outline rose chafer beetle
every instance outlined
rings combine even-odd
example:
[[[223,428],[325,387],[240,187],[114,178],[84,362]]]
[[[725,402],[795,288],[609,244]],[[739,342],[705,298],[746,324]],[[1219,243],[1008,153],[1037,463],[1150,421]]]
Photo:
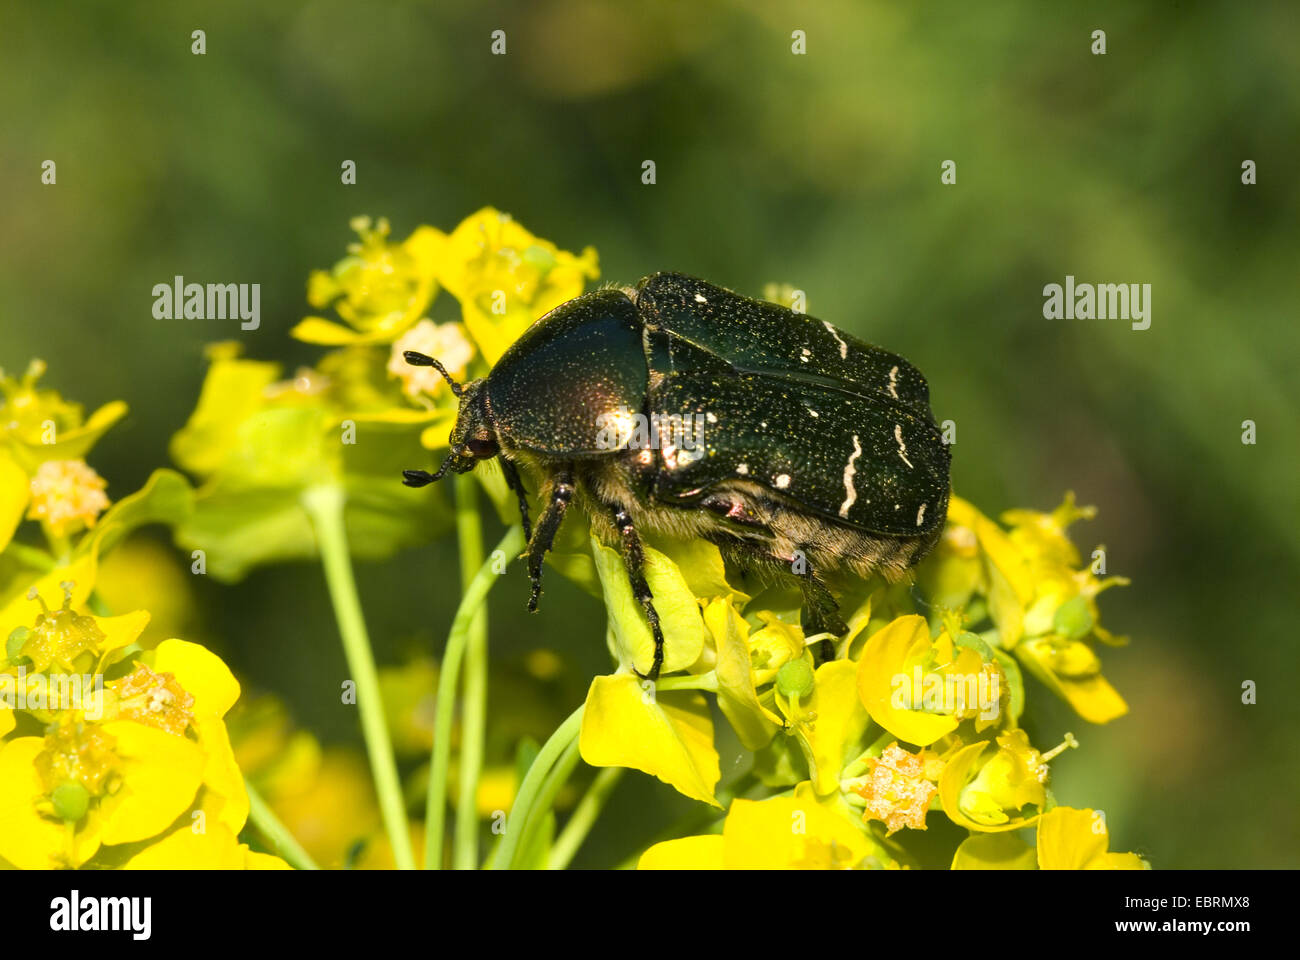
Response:
[[[458,385],[436,359],[407,351],[407,362],[437,368],[461,402],[446,458],[436,472],[405,470],[404,483],[419,487],[498,456],[507,482],[518,498],[526,538],[531,612],[541,596],[542,563],[575,496],[602,540],[619,543],[633,592],[641,604],[656,644],[649,678],[656,679],[663,661],[663,637],[646,575],[640,530],[678,538],[705,538],[739,564],[796,578],[804,596],[804,632],[842,635],[847,629],[822,575],[836,570],[897,580],[937,542],[947,513],[950,455],[931,414],[926,380],[907,360],[854,338],[823,321],[683,275],[663,272],[642,280],[635,289],[605,289],[570,300],[539,319],[509,348],[486,378]],[[519,468],[538,479],[543,512],[533,528]]]

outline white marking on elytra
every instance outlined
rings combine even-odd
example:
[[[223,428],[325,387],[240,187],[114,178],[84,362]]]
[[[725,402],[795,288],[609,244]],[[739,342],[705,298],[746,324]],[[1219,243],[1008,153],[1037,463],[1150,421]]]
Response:
[[[697,292],[694,296],[695,301],[701,303],[708,303],[707,299],[702,295]]]
[[[847,358],[848,345],[840,336],[837,330],[828,322],[822,321],[825,327],[839,345],[840,353],[842,360]]]
[[[857,494],[853,479],[856,473],[854,462],[861,455],[862,451],[858,435],[853,435],[854,449],[845,466],[843,477],[844,486],[846,491],[846,497],[839,509],[839,516],[847,517],[850,508],[856,500]]]
[[[812,417],[817,418],[820,416],[819,412],[810,408],[809,409],[809,413]]]
[[[788,474],[780,474],[775,477],[775,484],[778,489],[785,489],[790,485],[791,478]]]
[[[737,474],[742,475],[748,475],[749,471],[748,463],[742,463],[737,466],[736,470]]]
[[[811,355],[811,351],[806,348],[802,348],[800,358],[801,362],[807,363]]]
[[[927,505],[923,502],[919,508],[916,521],[918,527],[922,525],[924,515]]]
[[[910,469],[914,469],[913,465],[906,455],[906,448],[901,431],[901,425],[895,423],[894,432],[894,436],[899,446],[899,456]]]
[[[896,365],[891,368],[889,375],[890,379],[888,388],[891,395],[894,399],[899,399],[897,391],[897,382],[898,366]]]
[[[717,418],[715,414],[711,412],[706,412],[706,419],[708,423],[717,423]]]

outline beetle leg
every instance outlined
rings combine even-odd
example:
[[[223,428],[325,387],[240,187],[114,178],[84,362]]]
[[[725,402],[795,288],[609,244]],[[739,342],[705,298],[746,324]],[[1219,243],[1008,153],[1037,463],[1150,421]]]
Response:
[[[545,554],[550,550],[574,491],[572,471],[568,466],[560,468],[552,475],[547,484],[548,502],[529,541],[527,550],[529,578],[533,584],[528,607],[529,612],[536,612],[541,591],[542,567]]]
[[[531,540],[531,527],[526,493],[517,469],[513,463],[503,456],[499,458],[505,480],[508,486],[515,494],[517,498],[521,516],[524,535],[526,542]]]
[[[842,638],[848,631],[847,625],[843,620],[836,601],[826,586],[809,568],[799,579],[807,614],[803,630],[807,637],[826,631]],[[821,641],[821,654],[824,662],[835,658],[835,643],[827,637]]]
[[[658,613],[653,603],[653,595],[644,576],[645,557],[642,543],[630,516],[624,508],[615,506],[613,510],[614,522],[620,537],[622,558],[626,567],[634,596],[641,605],[651,629],[654,641],[654,657],[650,671],[645,676],[636,671],[644,679],[657,680],[664,660],[664,641]]]

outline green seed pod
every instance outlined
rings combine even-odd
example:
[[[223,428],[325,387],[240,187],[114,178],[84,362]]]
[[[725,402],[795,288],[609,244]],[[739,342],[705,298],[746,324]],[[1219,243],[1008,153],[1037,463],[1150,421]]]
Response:
[[[814,686],[814,674],[812,666],[804,656],[787,662],[779,669],[776,680],[776,689],[784,697],[788,698],[795,697],[805,698],[811,694]]]
[[[63,821],[74,822],[79,821],[87,812],[90,799],[89,793],[81,783],[74,781],[66,781],[55,788],[51,795],[51,799],[56,813]]]
[[[1090,633],[1094,626],[1094,621],[1084,596],[1075,596],[1061,605],[1054,614],[1054,630],[1059,634],[1071,640],[1078,640]]]
[[[11,661],[19,658],[22,648],[32,633],[31,629],[25,626],[18,626],[8,635],[6,646],[6,655]]]

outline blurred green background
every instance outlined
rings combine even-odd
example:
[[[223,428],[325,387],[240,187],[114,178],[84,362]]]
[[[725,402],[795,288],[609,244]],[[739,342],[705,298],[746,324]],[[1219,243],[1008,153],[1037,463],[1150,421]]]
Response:
[[[929,377],[937,417],[957,422],[953,487],[991,515],[1018,505],[1050,509],[1068,488],[1102,512],[1073,531],[1083,550],[1106,544],[1110,570],[1134,581],[1101,600],[1106,624],[1135,642],[1103,653],[1107,675],[1131,704],[1129,717],[1090,729],[1036,686],[1033,741],[1047,747],[1072,729],[1084,746],[1053,765],[1061,802],[1105,809],[1115,849],[1141,851],[1158,867],[1298,867],[1300,856],[1296,600],[1300,558],[1300,391],[1296,390],[1300,108],[1300,9],[1293,4],[710,2],[640,4],[567,0],[462,5],[407,2],[9,3],[0,9],[0,219],[0,367],[18,373],[34,355],[50,362],[46,383],[91,407],[122,397],[132,412],[97,448],[91,462],[121,498],[167,461],[167,441],[192,410],[205,370],[204,343],[240,337],[250,356],[309,364],[320,352],[285,335],[306,312],[306,275],[342,257],[353,214],[388,215],[399,238],[421,222],[447,229],[489,203],[566,249],[597,246],[604,280],[627,283],[655,270],[678,269],[756,296],[770,280],[806,289],[810,313],[910,357]],[[233,588],[195,577],[202,634],[250,684],[282,695],[298,720],[330,742],[359,742],[354,711],[337,703],[344,662],[318,567],[266,568]],[[541,616],[524,614],[525,581],[518,571],[493,595],[493,759],[507,760],[520,733],[544,737],[607,664],[598,604],[552,574]],[[380,661],[439,650],[458,597],[453,540],[358,570]],[[686,805],[667,786],[630,775],[577,863],[608,864],[632,854]],[[262,329],[241,334],[232,322],[153,319],[151,288],[178,273],[192,280],[261,283]],[[1152,283],[1151,329],[1116,320],[1044,320],[1042,287],[1072,274],[1080,281]],[[526,654],[541,647],[559,652],[565,669],[544,683],[525,671]],[[58,186],[40,185],[43,160],[58,161]],[[507,55],[489,55],[492,30],[507,31]],[[207,55],[190,54],[191,30],[207,31]],[[357,161],[357,185],[340,185],[340,163]],[[1091,55],[1092,30],[1107,31],[1107,55]],[[791,55],[793,29],[807,31],[807,55]],[[956,161],[957,185],[940,185],[942,161]],[[1240,703],[1245,680],[1259,683],[1258,705]],[[1258,164],[1258,185],[1240,183],[1244,159]],[[1258,444],[1241,443],[1243,419],[1258,424]],[[657,184],[641,184],[643,160],[657,162]]]

